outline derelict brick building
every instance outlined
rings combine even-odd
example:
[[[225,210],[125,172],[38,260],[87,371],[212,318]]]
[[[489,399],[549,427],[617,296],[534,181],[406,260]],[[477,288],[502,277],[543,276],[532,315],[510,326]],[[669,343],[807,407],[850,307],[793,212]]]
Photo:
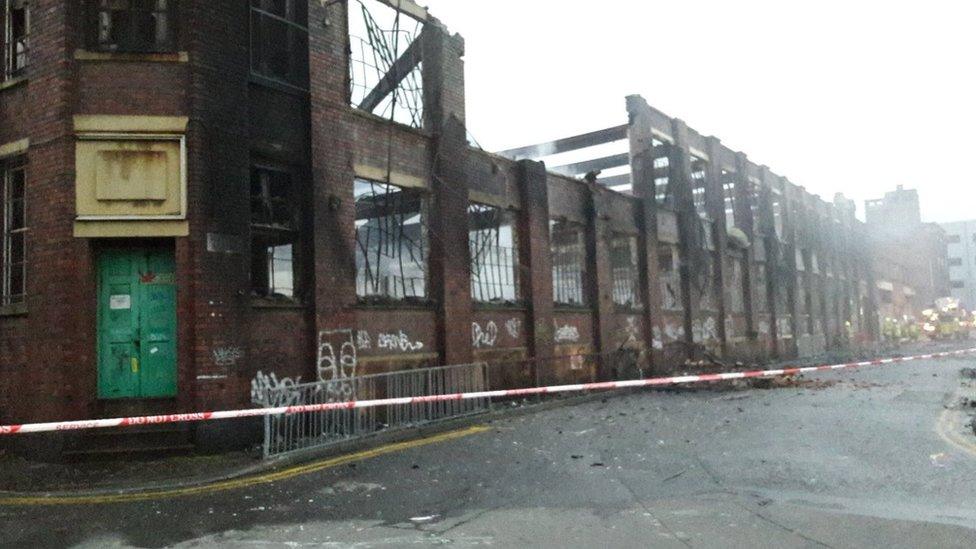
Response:
[[[621,108],[621,126],[493,155],[470,144],[465,126],[463,40],[410,0],[150,0],[3,0],[3,81],[0,85],[0,162],[4,221],[0,313],[0,424],[249,406],[252,381],[323,379],[480,360],[502,365],[492,383],[509,385],[577,381],[673,369],[705,352],[731,359],[786,358],[872,341],[877,337],[875,291],[863,225],[855,219],[852,203],[824,201],[632,95]],[[536,158],[608,144],[620,152],[549,168]],[[628,366],[605,357],[622,353],[632,358]]]

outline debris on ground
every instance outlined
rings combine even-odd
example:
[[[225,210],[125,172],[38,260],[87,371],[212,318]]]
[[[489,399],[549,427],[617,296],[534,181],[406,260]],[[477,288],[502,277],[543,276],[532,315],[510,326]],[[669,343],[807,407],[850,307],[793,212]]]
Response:
[[[972,379],[976,379],[976,368],[967,367],[960,370],[960,374],[963,378]]]

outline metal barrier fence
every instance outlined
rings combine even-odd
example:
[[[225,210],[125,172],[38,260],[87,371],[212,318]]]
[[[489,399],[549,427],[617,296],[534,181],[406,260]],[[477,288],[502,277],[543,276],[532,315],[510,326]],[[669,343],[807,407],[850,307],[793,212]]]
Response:
[[[489,398],[389,406],[376,408],[331,410],[327,411],[266,416],[264,420],[264,457],[270,458],[298,451],[324,447],[383,431],[392,431],[469,415],[487,412],[491,404]],[[256,404],[275,406],[317,404],[336,402],[482,391],[489,389],[488,367],[486,363],[471,364],[428,368],[362,376],[332,381],[270,387],[252,396]]]

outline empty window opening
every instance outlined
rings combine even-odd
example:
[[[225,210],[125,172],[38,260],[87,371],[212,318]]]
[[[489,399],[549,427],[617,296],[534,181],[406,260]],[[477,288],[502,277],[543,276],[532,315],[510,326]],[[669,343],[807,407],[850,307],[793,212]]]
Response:
[[[726,228],[732,228],[736,226],[735,214],[736,194],[736,174],[722,169],[722,182],[724,198]]]
[[[636,236],[626,235],[619,235],[612,238],[610,251],[613,303],[619,307],[629,309],[637,309],[642,307],[642,303],[640,287],[638,240]]]
[[[299,297],[299,270],[301,214],[299,190],[295,171],[287,167],[265,164],[255,164],[251,171],[251,242],[252,254],[251,275],[252,293],[255,297],[292,300]]]
[[[669,183],[670,175],[670,146],[655,138],[651,140],[654,152],[653,166],[655,186],[655,197],[658,204],[665,206],[673,206],[673,191],[670,187]]]
[[[176,50],[174,25],[177,0],[96,0],[93,11],[90,15],[92,32],[89,45],[94,49],[113,52],[164,52]]]
[[[487,303],[512,304],[519,301],[518,254],[515,227],[515,212],[500,208],[472,203],[468,208],[469,243],[471,259],[471,285],[472,299],[477,302]]]
[[[707,180],[706,175],[707,163],[703,160],[692,157],[691,168],[691,184],[695,209],[699,216],[705,219],[709,219],[707,208],[706,194],[706,184]]]
[[[28,46],[28,38],[30,22],[29,0],[2,0],[4,8],[3,17],[4,24],[3,45],[3,81],[22,76],[27,66]]]
[[[784,217],[785,209],[783,193],[778,189],[774,187],[772,190],[772,206],[774,225],[775,234],[778,239],[783,239],[784,235]]]
[[[348,5],[349,16],[351,105],[389,120],[417,128],[423,127],[424,105],[422,66],[422,43],[420,36],[424,27],[423,23],[377,0],[349,0]]]
[[[558,305],[581,307],[587,305],[589,300],[586,292],[587,276],[586,266],[587,260],[585,237],[585,231],[581,225],[563,220],[550,220],[550,233],[553,279],[554,303]]]
[[[679,256],[675,245],[667,245],[659,250],[658,258],[659,266],[659,279],[661,287],[662,299],[662,306],[663,310],[678,311],[683,310],[683,303],[680,279]]]
[[[251,74],[303,89],[308,89],[308,9],[306,0],[251,0],[250,35]]]
[[[2,247],[0,255],[0,275],[2,279],[0,286],[0,305],[20,304],[24,302],[26,291],[26,235],[27,231],[26,212],[26,165],[24,156],[0,162],[0,216],[2,216]]]
[[[354,192],[356,212],[356,285],[357,295],[361,300],[374,301],[394,300],[423,301],[428,297],[427,281],[428,265],[428,231],[426,225],[426,202],[423,190],[405,188],[367,180],[357,179],[354,184]]]

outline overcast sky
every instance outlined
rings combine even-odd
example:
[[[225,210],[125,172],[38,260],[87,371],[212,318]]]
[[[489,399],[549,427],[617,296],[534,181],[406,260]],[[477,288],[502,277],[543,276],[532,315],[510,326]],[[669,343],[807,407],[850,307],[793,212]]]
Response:
[[[828,200],[839,190],[856,200],[862,217],[864,199],[879,197],[899,184],[919,188],[925,221],[946,221],[976,218],[974,155],[976,142],[976,3],[968,0],[819,0],[815,2],[780,0],[418,0],[453,31],[466,38],[467,113],[469,130],[485,149],[498,150],[626,123],[624,96],[638,93],[669,116],[681,118],[704,135],[716,135],[723,143]]]

